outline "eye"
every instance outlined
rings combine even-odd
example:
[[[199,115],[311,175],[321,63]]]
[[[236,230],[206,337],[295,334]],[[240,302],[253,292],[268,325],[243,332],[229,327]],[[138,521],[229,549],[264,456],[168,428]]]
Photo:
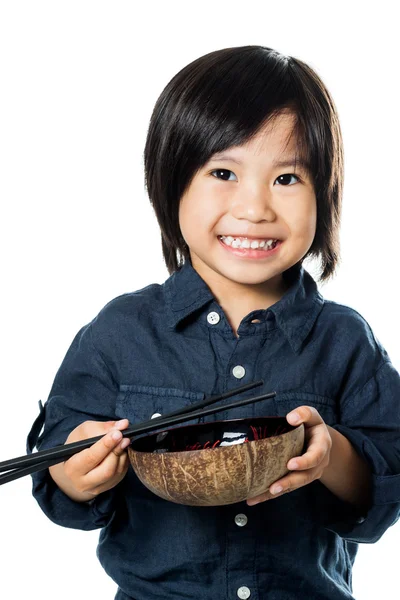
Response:
[[[276,180],[276,181],[281,180],[279,184],[280,185],[288,186],[287,182],[287,178],[295,177],[299,182],[300,180],[300,179],[297,175],[293,174],[282,174],[284,175],[280,175]],[[293,184],[288,184],[291,185]]]
[[[225,176],[228,172],[229,175],[229,173],[234,175],[235,174],[231,171],[227,169],[216,169],[211,172],[211,176],[212,175],[215,173],[219,174],[217,175],[222,175],[222,177],[216,176],[217,179],[221,179],[224,181],[235,181]]]
[[[215,176],[215,177],[224,181],[237,181],[237,179],[231,179],[229,174],[236,176],[231,170],[225,169],[216,169],[211,172],[211,175]],[[290,178],[295,178],[298,182],[301,179],[297,175],[288,173],[290,174],[284,174],[279,176],[275,181],[278,181],[280,186],[281,185],[288,187],[294,184],[290,182]],[[217,174],[218,175],[214,175],[214,173]],[[289,181],[288,180],[289,177]]]

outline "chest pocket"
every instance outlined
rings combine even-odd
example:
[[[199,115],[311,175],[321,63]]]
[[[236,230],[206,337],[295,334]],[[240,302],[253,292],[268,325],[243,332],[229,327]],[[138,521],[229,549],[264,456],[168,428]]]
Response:
[[[274,399],[274,402],[277,416],[285,416],[290,412],[300,406],[312,406],[317,410],[327,425],[333,425],[338,423],[338,411],[336,403],[333,399],[308,392],[296,391],[292,391],[288,392],[278,392]]]
[[[131,425],[140,423],[159,415],[165,416],[169,413],[175,411],[188,407],[204,399],[205,395],[201,392],[193,392],[172,388],[167,388],[138,385],[121,385],[120,389],[116,402],[116,415],[121,419],[126,417]],[[184,421],[183,425],[200,422],[200,419]]]

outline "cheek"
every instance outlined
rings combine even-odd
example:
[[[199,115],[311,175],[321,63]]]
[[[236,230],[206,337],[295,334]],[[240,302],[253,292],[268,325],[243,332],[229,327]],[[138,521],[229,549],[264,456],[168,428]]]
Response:
[[[191,194],[182,198],[179,207],[179,223],[182,234],[187,244],[191,246],[198,237],[199,232],[204,230],[209,222],[210,217],[208,207],[206,202],[202,202],[202,196],[191,192]]]
[[[316,232],[317,218],[317,208],[316,199],[314,196],[314,199],[310,208],[310,233],[314,239],[314,237]]]
[[[295,206],[293,206],[290,212],[290,217],[288,216],[292,232],[300,237],[314,238],[316,228],[317,216],[315,196],[305,198],[303,202],[299,203]]]
[[[213,195],[213,191],[209,186],[197,184],[199,185],[192,185],[191,189],[182,197],[179,208],[179,222],[182,230],[194,230],[205,229],[210,230],[213,226],[218,218],[220,208],[219,207],[218,199]]]
[[[202,222],[204,218],[207,213],[207,207],[198,202],[196,198],[192,194],[192,196],[182,199],[179,209],[179,219],[181,226],[185,228],[189,228],[193,227],[193,222]]]

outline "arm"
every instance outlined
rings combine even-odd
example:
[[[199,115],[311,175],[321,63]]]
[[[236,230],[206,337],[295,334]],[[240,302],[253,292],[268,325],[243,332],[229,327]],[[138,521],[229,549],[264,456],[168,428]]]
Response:
[[[118,392],[118,385],[114,377],[94,343],[92,329],[97,320],[82,328],[73,341],[57,373],[48,399],[44,406],[27,439],[27,453],[31,453],[36,446],[38,450],[47,449],[65,443],[72,431],[87,421],[108,422],[115,419],[115,403]],[[53,479],[48,469],[32,474],[33,487],[32,492],[39,505],[49,519],[62,526],[85,530],[91,530],[106,526],[114,515],[116,488],[107,490],[95,497],[91,502],[87,502],[87,496],[78,496],[76,490],[72,499],[70,489],[66,487],[64,476],[64,468],[62,465],[52,471]],[[39,426],[44,423],[43,433],[39,436]],[[70,463],[72,456],[64,465]]]
[[[371,469],[365,460],[357,453],[355,449],[346,437],[331,427],[327,425],[332,442],[329,463],[323,472],[320,481],[334,494],[340,499],[355,505],[360,508],[363,508],[371,505],[372,497],[372,478]]]
[[[324,465],[328,470],[324,477],[323,469],[317,476],[317,481],[313,482],[315,497],[322,509],[321,518],[324,527],[349,541],[359,543],[376,543],[387,530],[400,519],[400,375],[391,362],[386,351],[373,335],[368,324],[362,319],[343,330],[352,333],[348,343],[354,344],[354,349],[348,361],[352,366],[343,391],[338,398],[338,419],[327,430],[329,437],[328,445],[332,446],[332,463]],[[367,475],[365,464],[370,469]],[[287,466],[291,470],[291,460]]]
[[[389,360],[381,365],[368,382],[342,405],[341,423],[332,427],[326,425],[316,409],[310,406],[300,406],[286,416],[292,426],[304,422],[307,445],[306,453],[289,461],[287,466],[291,473],[273,484],[267,493],[247,501],[249,505],[274,498],[308,484],[315,482],[314,492],[321,506],[325,508],[324,526],[345,539],[356,542],[373,543],[380,539],[384,532],[400,518],[400,443],[398,410],[400,405],[400,377]],[[371,417],[371,406],[380,408],[379,419]]]

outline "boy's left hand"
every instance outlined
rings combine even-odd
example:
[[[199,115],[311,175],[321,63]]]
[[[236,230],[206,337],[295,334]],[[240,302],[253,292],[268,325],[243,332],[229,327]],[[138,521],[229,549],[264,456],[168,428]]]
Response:
[[[324,469],[328,466],[332,441],[328,428],[319,413],[314,407],[308,406],[300,406],[285,416],[290,425],[299,425],[303,422],[305,429],[305,440],[308,442],[305,454],[299,457],[292,458],[287,464],[287,468],[293,472],[272,484],[267,492],[261,495],[247,500],[247,504],[251,506],[269,499],[275,498],[308,484],[322,476]],[[296,421],[296,413],[300,419]],[[282,490],[276,489],[280,486]]]

